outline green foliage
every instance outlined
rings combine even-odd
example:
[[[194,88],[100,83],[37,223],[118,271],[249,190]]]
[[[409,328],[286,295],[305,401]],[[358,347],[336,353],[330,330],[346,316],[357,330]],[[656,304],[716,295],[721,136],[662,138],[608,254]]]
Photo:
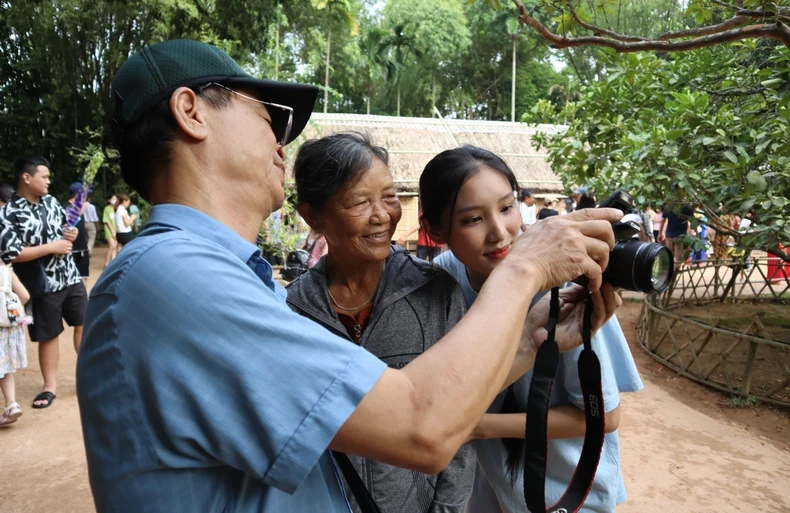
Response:
[[[415,47],[426,57],[428,66],[438,66],[452,62],[471,45],[471,35],[462,6],[457,0],[436,0],[429,2],[421,0],[390,0],[384,9],[385,23],[395,26],[399,26],[413,38]]]
[[[296,211],[295,195],[292,189],[286,196],[286,200],[278,213],[279,217],[271,216],[264,222],[259,231],[258,242],[262,250],[269,255],[276,255],[284,260],[290,252],[295,250],[302,246],[310,229],[304,224]]]
[[[86,162],[80,160],[86,153],[92,156],[100,145],[97,135],[103,125],[104,109],[109,100],[109,89],[114,74],[130,53],[146,44],[174,38],[190,38],[211,42],[224,48],[243,63],[251,54],[267,46],[267,31],[262,29],[270,24],[276,0],[112,0],[100,2],[84,0],[18,0],[13,2],[0,2],[0,174],[0,180],[11,181],[13,159],[18,155],[30,153],[45,155],[53,164],[53,194],[63,198],[69,183],[82,178]],[[97,191],[116,190],[117,177],[105,166],[100,166]]]
[[[605,80],[597,81],[584,88],[573,119],[565,135],[537,137],[539,144],[548,147],[550,162],[566,183],[586,183],[601,197],[620,186],[630,189],[639,204],[691,204],[704,211],[713,227],[725,229],[718,216],[725,213],[752,214],[754,229],[736,237],[744,248],[775,249],[779,242],[787,246],[790,239],[790,103],[790,56],[774,44],[750,42],[664,57],[647,54],[606,55],[602,62],[610,72]]]
[[[746,398],[738,396],[732,396],[728,403],[729,408],[733,409],[750,408],[757,408],[760,404],[759,400],[753,396],[749,396]]]

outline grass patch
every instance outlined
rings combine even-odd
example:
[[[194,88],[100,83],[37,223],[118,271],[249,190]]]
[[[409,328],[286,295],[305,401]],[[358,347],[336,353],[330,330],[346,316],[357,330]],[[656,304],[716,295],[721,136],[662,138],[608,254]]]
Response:
[[[755,408],[760,405],[759,401],[756,397],[752,396],[746,398],[738,396],[732,396],[728,403],[728,407],[732,409],[749,408]]]

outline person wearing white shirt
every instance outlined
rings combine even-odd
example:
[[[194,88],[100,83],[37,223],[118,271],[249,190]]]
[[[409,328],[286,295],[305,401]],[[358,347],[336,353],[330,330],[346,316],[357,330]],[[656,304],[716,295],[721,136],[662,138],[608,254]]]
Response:
[[[522,221],[521,230],[526,231],[528,227],[534,224],[537,220],[537,216],[536,201],[530,190],[525,189],[520,192],[519,197],[518,208]]]
[[[128,210],[131,203],[130,198],[124,194],[120,194],[116,204],[115,219],[117,230],[116,235],[119,247],[118,251],[135,237],[132,232],[132,228],[138,214],[129,215]]]

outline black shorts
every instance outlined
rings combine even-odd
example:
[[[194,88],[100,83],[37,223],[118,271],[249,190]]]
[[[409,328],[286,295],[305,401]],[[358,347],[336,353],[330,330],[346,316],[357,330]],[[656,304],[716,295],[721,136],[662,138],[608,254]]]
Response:
[[[89,278],[90,258],[90,254],[86,249],[81,251],[73,252],[72,256],[81,277],[85,278]]]
[[[125,245],[132,241],[134,238],[134,232],[130,232],[124,233],[119,232],[116,234],[116,238],[119,244]]]
[[[48,341],[58,336],[64,330],[63,319],[70,326],[82,326],[88,299],[85,285],[81,282],[60,291],[47,294],[32,300],[32,308],[33,324],[28,326],[31,342],[37,342]]]

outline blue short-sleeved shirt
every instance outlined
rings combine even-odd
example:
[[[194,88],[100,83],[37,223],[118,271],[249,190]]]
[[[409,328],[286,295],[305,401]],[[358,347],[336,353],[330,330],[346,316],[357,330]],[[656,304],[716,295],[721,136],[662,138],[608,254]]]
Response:
[[[334,335],[309,320],[292,312],[284,303],[283,289],[272,280],[272,270],[256,247],[214,219],[194,209],[176,205],[154,206],[147,228],[118,255],[93,288],[86,315],[83,340],[77,367],[77,388],[92,489],[98,512],[163,513],[228,512],[349,512],[349,508],[327,445],[382,374],[386,365],[365,350]]]
[[[510,513],[526,513],[522,477],[517,477],[514,485],[506,473],[507,454],[501,440],[476,440],[479,473],[476,477],[475,488],[466,513],[491,513],[499,510]],[[604,408],[607,413],[618,406],[620,392],[634,392],[642,389],[643,385],[626,341],[616,317],[612,317],[593,337],[592,345],[601,364]],[[605,435],[604,445],[593,485],[581,511],[586,512],[614,512],[616,505],[626,501],[626,493],[620,469],[619,437],[616,431]],[[584,441],[580,438],[549,440],[547,453],[546,502],[551,505],[561,498],[575,471]],[[572,404],[583,410],[584,404],[576,366],[583,347],[562,353],[555,387],[552,392],[551,406]],[[446,252],[433,261],[449,271],[460,284],[468,308],[474,302],[478,293],[471,287],[463,264],[450,252]],[[531,370],[515,383],[516,401],[526,406],[532,374]],[[489,412],[500,413],[504,394],[496,399]]]

